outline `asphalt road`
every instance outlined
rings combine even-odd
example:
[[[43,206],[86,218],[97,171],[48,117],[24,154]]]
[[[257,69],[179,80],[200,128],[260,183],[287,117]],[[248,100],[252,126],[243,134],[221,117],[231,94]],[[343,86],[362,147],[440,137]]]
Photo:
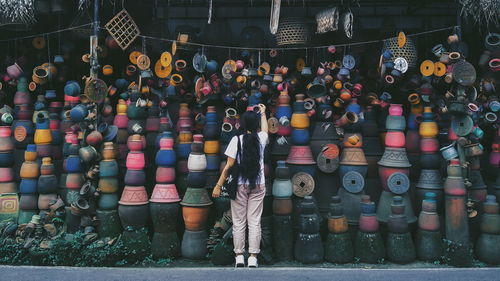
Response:
[[[46,280],[55,281],[63,280],[80,281],[97,281],[101,280],[112,281],[174,280],[219,281],[232,281],[261,280],[284,281],[299,280],[303,281],[316,280],[368,281],[366,280],[403,281],[466,281],[485,280],[489,281],[500,280],[500,268],[483,268],[461,269],[457,268],[421,269],[364,269],[360,268],[352,269],[301,268],[270,268],[248,269],[216,268],[89,268],[55,267],[5,266],[0,266],[0,281]]]

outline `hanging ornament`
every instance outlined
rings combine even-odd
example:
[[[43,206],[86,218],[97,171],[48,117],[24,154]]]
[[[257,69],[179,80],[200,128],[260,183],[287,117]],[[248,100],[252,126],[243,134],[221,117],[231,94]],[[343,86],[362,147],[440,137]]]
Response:
[[[2,23],[8,23],[23,24],[27,25],[32,24],[36,21],[35,17],[35,13],[34,0],[0,0],[0,17],[7,21]]]
[[[281,0],[273,0],[271,6],[270,26],[270,30],[271,34],[275,35],[277,31],[279,23],[280,8],[281,4]]]
[[[346,35],[347,38],[352,39],[353,35],[353,19],[354,21],[353,13],[350,11],[343,15],[343,21],[344,31]]]
[[[124,50],[141,34],[138,27],[128,12],[123,8],[119,13],[114,16],[105,26],[107,30],[121,48]]]
[[[336,31],[338,29],[339,13],[337,8],[333,7],[322,11],[317,14],[316,15],[317,29],[316,33],[320,34],[332,31]]]

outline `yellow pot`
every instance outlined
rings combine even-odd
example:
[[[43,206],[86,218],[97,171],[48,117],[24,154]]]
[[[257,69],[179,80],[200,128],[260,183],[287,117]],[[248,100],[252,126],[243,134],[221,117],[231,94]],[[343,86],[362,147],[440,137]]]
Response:
[[[291,124],[292,128],[297,129],[304,129],[309,128],[310,124],[309,116],[305,113],[293,113],[292,116],[291,120]]]
[[[220,142],[217,140],[206,140],[204,143],[204,150],[205,154],[218,154],[220,150]]]
[[[20,171],[20,177],[24,179],[35,179],[39,177],[39,166],[36,162],[28,161],[24,161],[22,165]]]
[[[119,100],[119,103],[117,105],[117,114],[124,115],[126,115],[128,105],[127,107],[127,105],[125,101],[123,100]]]
[[[436,137],[438,134],[438,127],[436,122],[432,121],[423,121],[425,122],[421,122],[419,128],[419,133],[421,137],[427,137],[425,138]]]
[[[52,140],[52,135],[50,129],[36,129],[35,132],[34,136],[34,140],[35,144],[50,144]]]
[[[113,73],[113,67],[110,65],[105,65],[103,68],[102,73],[103,71],[103,75],[108,76],[112,75]]]
[[[181,131],[178,136],[178,142],[181,143],[187,143],[192,141],[192,133],[189,131]]]

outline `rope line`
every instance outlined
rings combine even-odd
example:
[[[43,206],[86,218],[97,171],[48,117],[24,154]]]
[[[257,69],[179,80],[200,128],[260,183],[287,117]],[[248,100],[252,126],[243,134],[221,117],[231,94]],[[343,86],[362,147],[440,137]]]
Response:
[[[88,26],[90,26],[94,23],[90,22],[92,23],[89,23],[73,27],[71,27],[59,30],[42,33],[30,35],[22,37],[18,37],[0,40],[0,42],[16,41],[18,40],[32,38],[46,36],[53,34],[61,33],[62,32],[69,31],[82,28]]]

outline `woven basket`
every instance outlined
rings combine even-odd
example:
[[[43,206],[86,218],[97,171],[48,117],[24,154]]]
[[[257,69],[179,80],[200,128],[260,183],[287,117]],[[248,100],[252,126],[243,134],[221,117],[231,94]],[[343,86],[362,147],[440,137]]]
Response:
[[[417,67],[418,59],[418,54],[417,49],[414,43],[411,38],[406,37],[406,44],[401,48],[398,47],[397,37],[393,37],[384,41],[382,52],[383,54],[386,50],[390,50],[392,54],[391,58],[384,61],[389,62],[394,62],[395,59],[399,57],[406,59],[409,68],[413,68]]]
[[[308,43],[310,38],[311,31],[310,26],[305,19],[297,18],[285,18],[280,20],[278,28],[275,36],[276,38],[276,42],[278,46],[285,46],[304,45]]]

